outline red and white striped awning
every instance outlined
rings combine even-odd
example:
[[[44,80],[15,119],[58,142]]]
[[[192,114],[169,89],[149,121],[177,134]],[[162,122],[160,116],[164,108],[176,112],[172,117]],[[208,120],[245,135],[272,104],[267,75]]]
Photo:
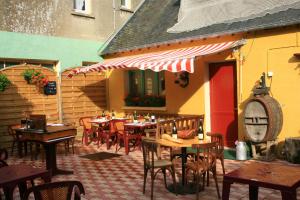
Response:
[[[190,73],[194,73],[194,61],[196,56],[206,55],[215,53],[238,46],[240,41],[232,41],[230,42],[218,43],[206,45],[190,47],[151,53],[136,55],[104,60],[104,62],[99,63],[89,66],[75,69],[71,70],[67,76],[70,78],[76,74],[107,70],[112,69],[137,68],[143,70],[149,69],[158,72],[164,70],[175,72],[186,71]]]

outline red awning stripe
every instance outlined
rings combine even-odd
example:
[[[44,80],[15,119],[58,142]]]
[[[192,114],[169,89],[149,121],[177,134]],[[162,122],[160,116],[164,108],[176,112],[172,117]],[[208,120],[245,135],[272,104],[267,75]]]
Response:
[[[89,66],[75,69],[71,71],[68,75],[69,78],[76,74],[114,69],[137,68],[143,70],[149,69],[158,72],[164,70],[172,72],[176,72],[185,71],[192,73],[194,72],[194,61],[196,56],[206,55],[219,52],[234,47],[238,41],[227,42],[198,46],[165,51],[151,53],[132,56],[123,57],[112,59],[105,60],[104,62],[99,63]]]

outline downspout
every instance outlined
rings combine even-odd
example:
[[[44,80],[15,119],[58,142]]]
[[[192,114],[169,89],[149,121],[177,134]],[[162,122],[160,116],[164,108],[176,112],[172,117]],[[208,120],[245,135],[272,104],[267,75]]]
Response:
[[[239,73],[240,75],[239,80],[240,78],[239,91],[240,95],[239,102],[241,103],[243,99],[243,66],[244,58],[242,53],[240,49],[239,50],[239,64],[240,68]]]
[[[108,40],[109,42],[111,38],[114,34],[116,29],[116,4],[115,0],[113,0],[112,4],[113,8],[113,31],[109,34],[108,38],[100,48],[98,51],[98,52],[103,50],[102,49],[106,46]],[[106,100],[107,104],[106,105],[106,109],[110,110],[110,103],[109,86],[109,81],[108,77],[109,77],[107,70],[105,73],[106,93]]]

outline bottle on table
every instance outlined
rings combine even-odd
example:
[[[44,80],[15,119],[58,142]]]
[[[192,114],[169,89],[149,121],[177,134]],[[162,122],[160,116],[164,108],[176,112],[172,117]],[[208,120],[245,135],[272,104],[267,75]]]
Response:
[[[198,135],[198,139],[200,140],[204,140],[204,138],[203,125],[201,119],[199,122],[199,126],[197,131]]]
[[[102,114],[102,116],[100,117],[105,118],[105,111],[103,109]]]
[[[151,122],[155,122],[155,115],[153,113],[151,116]]]
[[[172,138],[177,139],[177,132],[176,123],[174,119],[173,123],[172,132]]]
[[[138,112],[134,111],[133,116],[133,122],[136,123],[138,122],[137,117],[137,113]]]
[[[114,119],[115,119],[115,114],[113,109],[112,111],[111,118]]]

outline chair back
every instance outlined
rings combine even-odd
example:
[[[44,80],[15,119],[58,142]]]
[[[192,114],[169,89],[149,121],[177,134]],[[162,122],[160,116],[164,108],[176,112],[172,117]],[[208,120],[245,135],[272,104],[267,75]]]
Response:
[[[21,128],[21,124],[15,124],[13,125],[9,125],[8,127],[8,131],[9,135],[13,137],[14,141],[15,140],[17,139],[16,132],[14,129]]]
[[[4,160],[6,160],[8,157],[8,151],[7,153],[6,149],[0,149],[0,168],[5,166],[9,166],[8,165]]]
[[[217,147],[216,150],[217,154],[219,155],[224,153],[224,142],[223,135],[220,133],[214,133],[208,132],[207,135],[211,137],[211,142],[216,142]]]
[[[212,143],[197,144],[193,144],[192,147],[193,148],[197,149],[196,157],[197,169],[198,170],[203,169],[203,171],[207,171],[216,165],[216,159],[215,155],[216,147],[216,142],[210,142]]]
[[[113,122],[110,123],[112,123],[111,126],[112,128],[110,129],[114,132],[123,132],[124,130],[124,123],[127,121],[125,120],[117,120]]]
[[[83,126],[84,130],[88,130],[92,128],[92,126],[91,121],[93,117],[89,116],[87,117],[81,117],[79,120],[80,127],[81,126]]]
[[[204,120],[204,115],[183,115],[173,119],[172,119],[161,121],[157,123],[156,138],[161,138],[161,135],[164,134],[171,134],[174,121],[175,121],[176,127],[178,131],[185,130],[192,130],[196,131],[199,126],[199,122]]]
[[[29,188],[25,193],[23,197],[23,200],[25,200],[29,199],[30,194],[33,193],[34,195],[35,200],[71,200],[72,194],[74,189],[74,200],[78,200],[81,199],[81,194],[85,194],[85,192],[82,184],[78,181],[63,181],[61,182],[57,182],[47,183]]]
[[[157,148],[157,143],[152,139],[143,138],[142,141],[142,146],[143,156],[144,166],[153,167],[154,167],[154,161],[155,159],[154,154],[156,154]]]

